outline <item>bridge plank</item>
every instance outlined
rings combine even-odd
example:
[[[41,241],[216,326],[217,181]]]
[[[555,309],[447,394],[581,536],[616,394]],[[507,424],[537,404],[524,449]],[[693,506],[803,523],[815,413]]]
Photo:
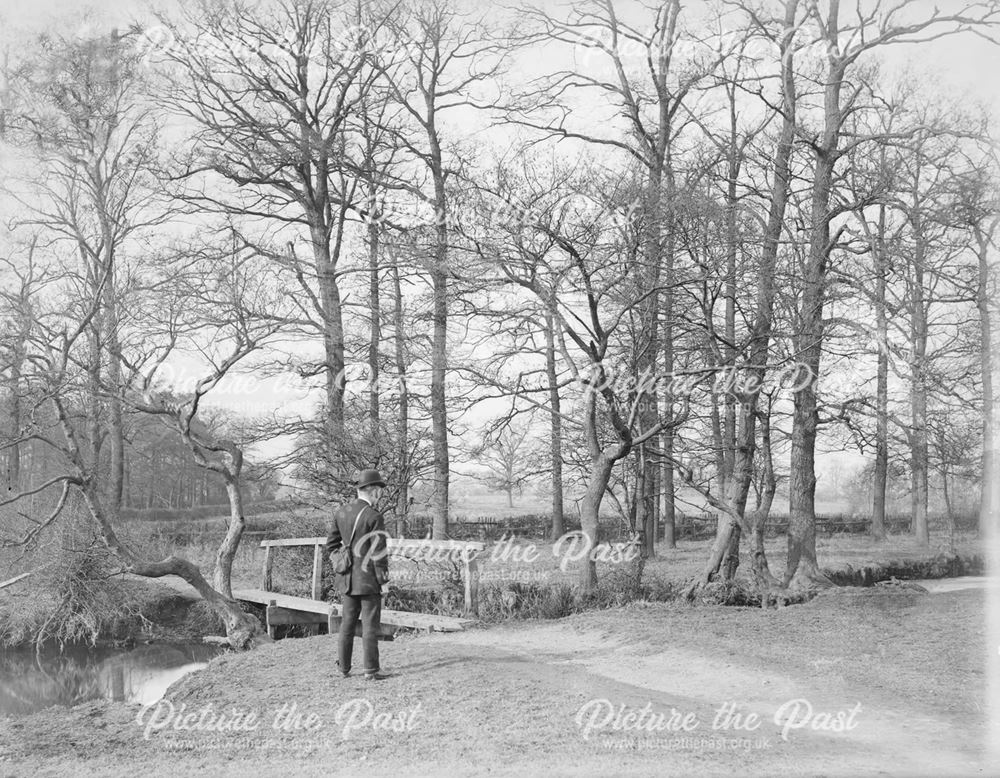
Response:
[[[255,589],[241,589],[233,592],[235,599],[267,606],[273,601],[277,607],[309,613],[329,615],[339,619],[341,615],[340,604]],[[474,624],[474,620],[431,614],[417,613],[382,609],[382,620],[383,625],[424,630],[445,631],[461,631],[467,626]]]

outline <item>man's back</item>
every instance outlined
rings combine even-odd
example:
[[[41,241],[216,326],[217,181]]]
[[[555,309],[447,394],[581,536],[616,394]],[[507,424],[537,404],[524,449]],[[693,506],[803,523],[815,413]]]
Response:
[[[360,497],[341,506],[334,514],[327,540],[325,550],[327,557],[342,547],[349,545],[353,548],[353,562],[350,575],[336,575],[335,587],[341,594],[368,595],[381,593],[381,584],[388,578],[388,566],[384,517],[366,501]]]

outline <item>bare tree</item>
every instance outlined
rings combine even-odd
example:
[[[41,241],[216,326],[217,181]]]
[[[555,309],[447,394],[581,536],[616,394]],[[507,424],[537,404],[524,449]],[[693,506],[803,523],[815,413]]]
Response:
[[[541,8],[525,7],[525,14],[536,21],[539,30],[527,43],[557,41],[593,55],[581,58],[574,69],[555,72],[537,89],[521,95],[507,120],[544,133],[550,139],[578,141],[595,149],[616,150],[642,169],[645,180],[636,199],[642,219],[642,252],[636,257],[646,272],[633,280],[642,289],[663,290],[644,298],[636,332],[636,375],[673,372],[674,219],[675,187],[674,150],[681,133],[698,111],[688,106],[698,85],[716,68],[721,55],[706,61],[687,61],[677,53],[684,32],[681,0],[669,0],[644,9],[641,18],[623,18],[614,0],[592,0],[574,7],[563,18]],[[665,420],[659,457],[644,445],[634,448],[642,494],[637,506],[647,556],[653,555],[659,512],[658,490],[663,493],[663,512],[671,543],[674,514],[673,455],[673,399],[667,391],[663,399]],[[614,117],[624,121],[625,133],[610,134],[566,120],[574,117],[565,104],[582,95],[609,101]],[[658,403],[648,401],[640,414],[642,429],[659,425]],[[631,61],[627,52],[643,52]]]
[[[166,305],[160,305],[160,321],[149,321],[148,333],[163,334],[162,340],[144,352],[133,368],[146,368],[134,391],[128,393],[125,400],[135,409],[164,421],[184,442],[197,465],[223,480],[230,509],[226,533],[217,550],[213,576],[214,589],[232,599],[232,566],[245,526],[244,503],[244,444],[214,430],[202,411],[207,398],[240,364],[261,351],[269,339],[282,329],[282,304],[275,275],[253,254],[238,255],[216,250],[202,250],[197,262],[186,267],[184,272],[163,280],[175,288]],[[189,390],[178,391],[162,380],[158,370],[184,345],[199,353],[209,365]]]
[[[996,319],[995,305],[997,284],[995,252],[997,231],[1000,226],[1000,196],[991,180],[995,179],[997,164],[996,154],[978,155],[971,172],[958,184],[957,221],[971,233],[973,250],[976,260],[975,301],[978,314],[982,393],[982,463],[979,526],[980,532],[984,532],[988,526],[997,527],[1000,510],[1000,461],[997,454],[997,403],[994,379],[996,343],[993,330]]]
[[[62,517],[71,493],[79,494],[104,545],[120,563],[121,571],[147,577],[179,576],[193,586],[223,622],[231,645],[237,648],[247,648],[266,638],[258,621],[244,612],[234,600],[211,585],[196,565],[175,553],[157,561],[146,559],[142,551],[120,539],[116,518],[109,515],[101,489],[103,475],[86,444],[86,434],[93,426],[94,405],[88,396],[95,391],[104,393],[114,388],[102,384],[94,386],[91,360],[100,358],[86,342],[85,335],[103,305],[103,285],[109,277],[105,273],[94,295],[79,300],[79,304],[67,312],[51,306],[41,295],[52,295],[51,281],[39,290],[32,302],[34,317],[26,360],[32,369],[23,377],[39,406],[52,408],[52,428],[35,428],[22,436],[38,441],[56,453],[56,471],[46,481],[29,489],[23,489],[1,501],[0,505],[19,503],[53,487],[60,487],[60,495],[47,515],[38,520],[19,537],[5,537],[4,547],[28,547]],[[200,444],[208,449],[213,444],[203,440]]]
[[[516,426],[512,424],[506,424],[494,434],[488,435],[474,453],[475,459],[490,472],[485,481],[492,487],[499,488],[507,494],[508,507],[513,507],[514,490],[521,492],[525,484],[534,474],[534,469],[528,454],[532,442],[529,436],[530,428],[528,424],[522,423]]]
[[[125,465],[125,424],[120,393],[103,396],[96,388],[103,383],[120,387],[123,330],[129,325],[124,295],[133,282],[134,264],[128,263],[125,253],[169,217],[171,210],[159,193],[154,174],[158,128],[145,94],[145,79],[133,42],[112,31],[107,37],[72,40],[57,36],[44,38],[18,68],[12,81],[13,111],[9,119],[11,140],[32,153],[47,175],[36,174],[12,191],[26,213],[17,223],[43,236],[45,243],[71,244],[80,264],[72,272],[91,297],[100,289],[103,297],[86,333],[91,349],[91,423],[88,442],[94,462],[101,461],[105,440],[109,441],[107,509],[116,517],[122,505]]]
[[[493,260],[507,282],[531,293],[541,304],[550,306],[551,315],[558,323],[559,349],[565,364],[584,392],[580,417],[574,420],[584,437],[590,468],[581,508],[582,539],[588,552],[599,542],[599,511],[614,468],[636,446],[656,438],[663,422],[641,429],[638,417],[642,404],[654,395],[654,381],[623,386],[621,382],[624,350],[621,340],[625,321],[657,288],[639,290],[628,276],[642,271],[623,247],[621,229],[634,234],[634,228],[611,214],[626,212],[632,200],[630,181],[604,181],[596,171],[581,171],[576,178],[559,173],[527,181],[528,189],[504,181],[489,195],[502,201],[511,211],[525,215],[484,230],[478,248],[481,255]],[[591,592],[596,583],[596,564],[592,553],[581,567],[579,582],[581,593]],[[570,190],[577,205],[567,209],[561,201]]]
[[[363,152],[355,153],[361,115],[375,77],[369,41],[384,21],[372,4],[276,1],[258,5],[197,3],[180,9],[176,18],[161,17],[172,39],[160,56],[165,64],[161,100],[193,130],[185,153],[176,159],[174,175],[182,185],[175,194],[203,213],[220,213],[233,220],[247,246],[270,255],[287,270],[298,293],[290,295],[298,310],[289,322],[322,340],[324,357],[319,365],[300,368],[300,373],[324,375],[326,403],[325,458],[333,478],[350,480],[338,459],[344,439],[345,347],[341,262],[352,212],[362,206],[358,183],[367,172]],[[293,246],[304,230],[310,260],[300,260]],[[242,45],[205,49],[204,40],[237,40]],[[269,244],[283,238],[291,248],[275,252]]]
[[[768,369],[777,285],[776,270],[789,194],[792,152],[796,125],[797,93],[795,79],[795,55],[798,45],[795,39],[801,24],[798,0],[789,0],[784,5],[784,17],[769,23],[748,12],[757,34],[777,43],[779,55],[779,90],[777,100],[780,128],[773,155],[772,181],[767,200],[767,216],[763,226],[763,246],[756,277],[756,297],[747,345],[748,358],[744,372],[746,379],[738,385],[746,389],[738,394],[739,418],[735,442],[732,477],[729,482],[729,492],[715,505],[723,510],[717,535],[705,567],[689,589],[689,593],[708,582],[718,571],[726,554],[730,552],[738,531],[750,535],[752,531],[745,518],[746,503],[752,479],[759,397]],[[762,559],[754,560],[767,584],[773,583]],[[685,480],[690,484],[692,480],[689,473]]]
[[[474,94],[478,85],[495,77],[502,63],[502,50],[481,22],[463,17],[447,0],[404,6],[387,27],[388,39],[377,64],[392,101],[401,109],[401,122],[388,125],[395,142],[416,165],[417,175],[396,176],[396,186],[433,210],[433,235],[428,266],[433,298],[430,401],[434,456],[433,537],[447,537],[449,509],[449,457],[447,401],[449,282],[454,275],[449,221],[452,211],[449,191],[451,180],[457,172],[455,156],[446,147],[445,117],[456,109],[482,107]],[[430,179],[427,189],[411,182],[426,176]]]
[[[7,391],[6,408],[8,421],[7,430],[0,434],[8,442],[3,453],[6,490],[10,492],[18,492],[22,483],[21,464],[25,443],[21,440],[29,398],[25,397],[23,375],[28,367],[26,345],[30,337],[33,318],[31,299],[39,279],[40,270],[36,264],[37,238],[33,238],[26,250],[26,260],[23,264],[6,257],[0,259],[0,263],[12,281],[16,278],[17,284],[10,284],[10,291],[0,292],[0,299],[5,302],[0,341],[0,373]]]
[[[870,7],[857,6],[857,12],[849,22],[839,0],[831,0],[825,11],[817,4],[811,4],[806,11],[817,32],[816,41],[823,47],[822,116],[817,132],[803,132],[813,155],[809,233],[809,254],[803,268],[796,329],[796,354],[805,373],[815,378],[819,375],[824,333],[823,315],[830,255],[836,242],[833,225],[839,211],[831,203],[840,162],[851,148],[871,141],[870,136],[843,140],[845,120],[860,107],[858,101],[867,91],[858,71],[865,56],[885,45],[926,40],[1000,21],[1000,10],[978,2],[967,2],[946,15],[937,9],[918,19],[909,15],[912,4],[875,3]],[[792,435],[788,549],[785,579],[807,585],[824,581],[815,558],[815,452],[818,412],[815,380],[803,382],[795,393]]]

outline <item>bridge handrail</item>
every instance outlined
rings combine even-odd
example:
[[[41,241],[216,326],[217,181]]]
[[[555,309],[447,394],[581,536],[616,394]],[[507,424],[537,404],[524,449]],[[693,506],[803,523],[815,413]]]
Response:
[[[481,551],[485,550],[486,544],[480,541],[465,541],[449,539],[441,540],[435,540],[423,538],[394,538],[390,536],[387,540],[387,547],[390,551],[397,550],[403,554],[410,549],[455,550]],[[260,547],[288,547],[325,545],[327,538],[323,537],[294,538],[266,539],[260,541]]]
[[[478,553],[485,550],[486,544],[479,541],[472,541],[395,538],[387,537],[387,549],[390,554],[409,556],[424,554],[440,555],[444,552],[458,552],[463,574],[465,613],[475,615],[478,611],[479,572],[476,557]],[[273,539],[260,541],[260,547],[264,549],[262,590],[269,593],[272,589],[273,579],[274,549],[284,547],[314,547],[311,585],[312,600],[321,600],[324,551],[327,537]]]

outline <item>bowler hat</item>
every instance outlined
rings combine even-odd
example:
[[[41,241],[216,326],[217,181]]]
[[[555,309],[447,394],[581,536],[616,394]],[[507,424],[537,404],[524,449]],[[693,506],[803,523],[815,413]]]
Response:
[[[356,482],[356,488],[361,489],[372,486],[379,486],[384,487],[387,485],[376,469],[367,469],[359,472]]]

